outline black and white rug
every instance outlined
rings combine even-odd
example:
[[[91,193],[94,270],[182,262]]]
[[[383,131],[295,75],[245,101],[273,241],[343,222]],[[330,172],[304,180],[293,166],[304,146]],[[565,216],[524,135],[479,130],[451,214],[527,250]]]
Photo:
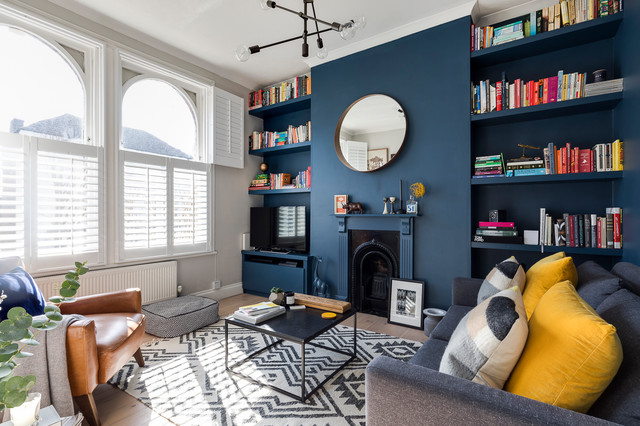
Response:
[[[111,379],[110,383],[127,392],[155,411],[176,424],[185,425],[361,425],[365,425],[365,367],[375,356],[384,355],[407,361],[420,347],[421,343],[358,329],[357,356],[316,393],[304,403],[295,400],[274,390],[254,384],[224,371],[224,325],[223,321],[179,337],[155,340],[142,348],[146,365],[142,369],[132,360]],[[284,388],[296,394],[300,392],[300,356],[299,345],[283,344],[274,347],[235,369],[252,377]],[[308,345],[305,352],[307,389],[314,387],[347,358],[341,355]],[[269,336],[229,326],[230,352],[229,364],[273,342]],[[353,349],[353,328],[339,326],[314,340],[323,345],[349,351]]]

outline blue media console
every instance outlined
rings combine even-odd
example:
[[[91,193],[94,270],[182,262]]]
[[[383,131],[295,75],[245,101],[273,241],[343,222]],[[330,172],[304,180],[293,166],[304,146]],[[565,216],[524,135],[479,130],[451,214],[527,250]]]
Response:
[[[243,261],[242,266],[243,286],[244,292],[262,296],[268,296],[272,287],[279,287],[284,291],[293,291],[299,293],[311,294],[311,278],[312,256],[305,254],[288,254],[273,252],[267,252],[243,250],[242,255]]]

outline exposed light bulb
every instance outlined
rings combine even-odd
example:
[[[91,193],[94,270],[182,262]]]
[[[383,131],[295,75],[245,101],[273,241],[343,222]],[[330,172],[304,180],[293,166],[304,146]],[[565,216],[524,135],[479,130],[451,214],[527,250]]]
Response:
[[[235,50],[235,55],[236,59],[240,62],[245,62],[250,58],[251,54],[251,52],[248,46],[244,45],[242,46],[238,46]]]
[[[316,53],[317,57],[321,59],[325,59],[328,55],[328,50],[325,48],[327,47],[323,47],[319,49],[318,49]]]
[[[354,37],[356,31],[355,26],[353,20],[341,25],[340,31],[340,35],[343,40],[348,40]]]
[[[355,26],[357,30],[361,30],[366,27],[367,22],[365,16],[362,15],[354,19]]]
[[[267,10],[274,7],[272,5],[273,1],[269,0],[260,0],[260,5],[263,10]]]

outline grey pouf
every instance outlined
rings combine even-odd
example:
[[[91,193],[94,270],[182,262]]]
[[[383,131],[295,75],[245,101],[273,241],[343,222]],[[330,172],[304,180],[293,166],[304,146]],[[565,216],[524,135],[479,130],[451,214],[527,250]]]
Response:
[[[158,302],[146,305],[142,307],[142,312],[146,317],[146,332],[159,337],[176,337],[193,331],[218,321],[218,302],[212,299],[196,296],[185,296]]]

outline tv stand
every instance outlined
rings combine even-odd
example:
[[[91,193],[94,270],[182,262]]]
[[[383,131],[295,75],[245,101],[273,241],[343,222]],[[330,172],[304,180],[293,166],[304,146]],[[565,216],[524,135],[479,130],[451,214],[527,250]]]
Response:
[[[311,294],[311,282],[312,256],[308,254],[299,254],[260,250],[242,250],[242,279],[244,292],[262,296],[268,296],[272,287],[278,287],[285,291],[291,291],[307,294]]]
[[[266,249],[260,249],[259,252],[262,253],[266,253],[285,254],[290,254],[294,252],[290,250]]]

